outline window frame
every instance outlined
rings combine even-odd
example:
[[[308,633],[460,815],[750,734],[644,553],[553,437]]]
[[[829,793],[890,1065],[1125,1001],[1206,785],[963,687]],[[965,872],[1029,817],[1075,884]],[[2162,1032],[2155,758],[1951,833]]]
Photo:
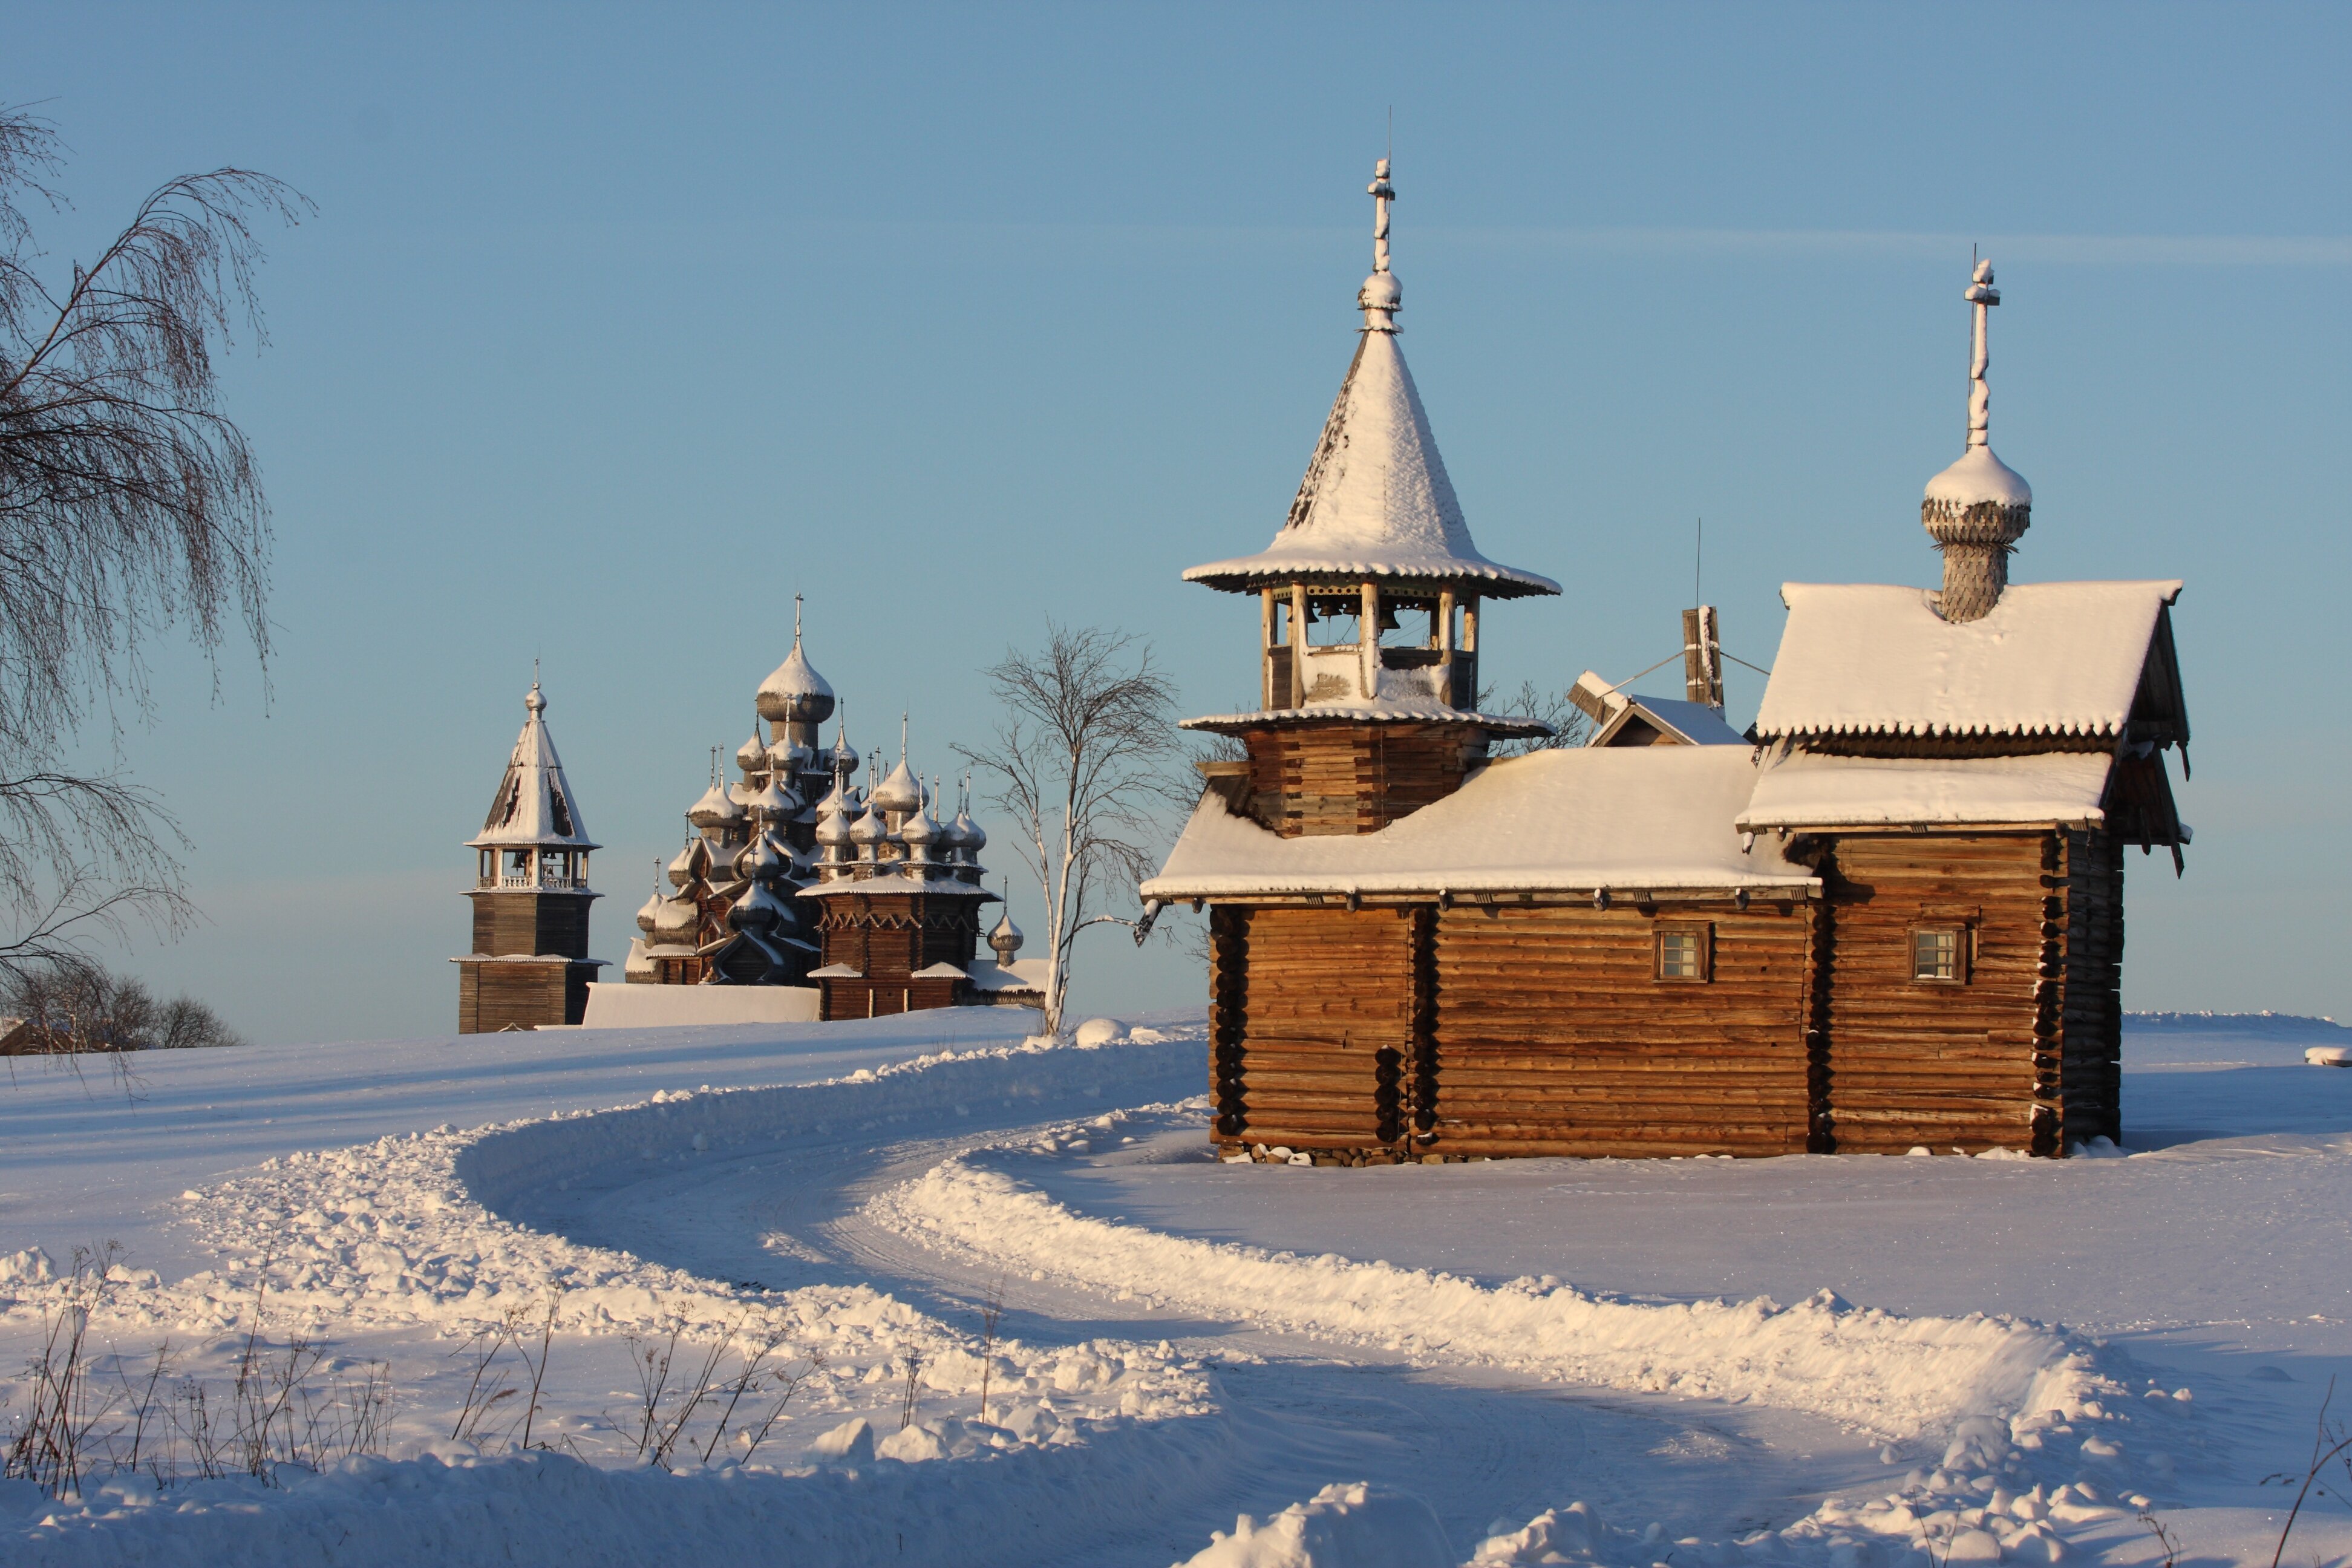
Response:
[[[1959,920],[1931,920],[1913,923],[1906,931],[1906,967],[1911,984],[1927,986],[1948,987],[1965,986],[1970,983],[1974,943],[1974,922]],[[1946,977],[1920,973],[1920,938],[1930,933],[1950,933],[1953,937],[1953,974]]]
[[[1656,923],[1653,934],[1653,978],[1655,983],[1673,985],[1711,984],[1714,977],[1714,922],[1687,921],[1670,921]],[[1691,974],[1670,974],[1666,973],[1666,952],[1668,936],[1686,936],[1696,937],[1696,973]]]

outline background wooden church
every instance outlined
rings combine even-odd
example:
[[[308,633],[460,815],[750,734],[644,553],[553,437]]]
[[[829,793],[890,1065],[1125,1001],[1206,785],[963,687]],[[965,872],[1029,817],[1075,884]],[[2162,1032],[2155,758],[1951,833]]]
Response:
[[[1213,1137],[1228,1152],[1345,1163],[1497,1156],[2018,1150],[2044,1155],[2117,1134],[2124,848],[2185,845],[2161,752],[2189,738],[2169,617],[2179,582],[2008,584],[2008,557],[2031,520],[2031,489],[1989,447],[1986,319],[1999,297],[1985,264],[1967,289],[1976,322],[1965,454],[1927,485],[1921,518],[1944,558],[1943,587],[1787,584],[1788,624],[1752,734],[1723,723],[1710,611],[1686,618],[1693,656],[1682,702],[1631,698],[1588,676],[1578,692],[1604,743],[1488,762],[1491,743],[1545,727],[1475,710],[1485,604],[1559,591],[1549,578],[1487,561],[1474,545],[1396,339],[1401,290],[1389,264],[1389,165],[1375,179],[1375,269],[1360,292],[1360,343],[1288,517],[1265,551],[1192,569],[1186,580],[1258,597],[1260,708],[1186,721],[1241,740],[1247,761],[1208,765],[1209,786],[1146,899],[1210,905]]]

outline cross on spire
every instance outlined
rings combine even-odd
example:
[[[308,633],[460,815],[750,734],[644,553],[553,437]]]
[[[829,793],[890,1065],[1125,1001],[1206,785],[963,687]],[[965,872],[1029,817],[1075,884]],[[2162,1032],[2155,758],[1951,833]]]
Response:
[[[1989,258],[1979,258],[1974,267],[1971,284],[1963,296],[1973,305],[1973,347],[1970,371],[1971,385],[1967,445],[1970,447],[1989,447],[1989,386],[1985,377],[1989,365],[1988,331],[1990,309],[2000,303],[2000,293],[1994,284],[1994,270]]]
[[[1384,157],[1376,162],[1375,177],[1367,189],[1375,200],[1374,252],[1374,270],[1379,273],[1391,272],[1390,237],[1390,205],[1396,195],[1390,180],[1391,160]]]

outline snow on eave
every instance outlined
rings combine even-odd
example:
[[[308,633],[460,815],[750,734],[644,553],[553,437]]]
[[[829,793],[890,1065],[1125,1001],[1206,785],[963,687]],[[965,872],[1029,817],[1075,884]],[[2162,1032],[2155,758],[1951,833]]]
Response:
[[[1539,720],[1458,710],[1434,703],[1425,705],[1386,703],[1360,705],[1324,703],[1296,708],[1202,716],[1180,721],[1181,729],[1219,731],[1290,724],[1332,722],[1448,722],[1475,726],[1507,737],[1552,735],[1553,727]]]
[[[1560,584],[1547,577],[1487,562],[1443,557],[1373,560],[1272,551],[1188,568],[1181,580],[1229,592],[1253,592],[1320,575],[1350,584],[1369,580],[1398,580],[1439,584],[1454,579],[1490,584],[1485,596],[1497,598],[1560,594]]]
[[[1370,835],[1284,837],[1231,811],[1218,794],[1207,791],[1160,875],[1143,884],[1143,896],[1161,900],[1304,896],[1476,896],[1486,893],[1728,895],[1742,889],[1769,896],[1809,896],[1820,879],[1769,842],[1744,843],[1732,823],[1756,784],[1756,766],[1747,748],[1663,745],[1634,749],[1558,749],[1489,763],[1455,792]]]
[[[1965,828],[1990,831],[2101,826],[2106,819],[2104,805],[2114,760],[2106,751],[1975,758],[1869,758],[1801,752],[1770,758],[1736,826],[1743,832]]]
[[[1968,623],[1945,622],[1927,592],[1901,585],[1784,584],[1781,595],[1790,614],[1759,713],[1757,733],[1768,739],[1827,735],[2115,737],[2126,726],[2160,625],[2183,586],[2178,579],[2011,584],[1987,616]]]

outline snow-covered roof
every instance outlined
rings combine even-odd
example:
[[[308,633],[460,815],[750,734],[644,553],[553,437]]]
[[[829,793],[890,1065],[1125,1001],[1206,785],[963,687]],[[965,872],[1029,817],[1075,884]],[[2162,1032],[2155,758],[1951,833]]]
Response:
[[[914,868],[928,874],[914,877],[903,869],[893,869],[861,879],[845,879],[800,889],[796,896],[805,898],[916,893],[953,894],[971,897],[979,901],[998,901],[998,896],[955,876],[953,868],[943,866],[920,866]]]
[[[1759,711],[1757,731],[1766,737],[1825,733],[1971,734],[2113,734],[2126,722],[2160,616],[2183,585],[2173,580],[2012,584],[1985,616],[1961,625],[1945,621],[1921,589],[1892,585],[1786,584],[1781,590],[1790,616]]]
[[[2102,805],[2113,761],[2112,752],[2101,751],[1961,759],[1848,757],[1800,752],[1769,758],[1738,826],[1744,830],[1881,826],[2054,824],[2095,826],[2105,820]]]
[[[1215,791],[1205,793],[1160,873],[1142,885],[1144,897],[1162,900],[1290,894],[1709,889],[1809,889],[1819,884],[1809,869],[1784,858],[1771,838],[1746,846],[1733,825],[1759,777],[1752,750],[1720,746],[1658,746],[1643,748],[1550,750],[1490,763],[1455,792],[1370,835],[1283,837],[1231,811]]]
[[[480,835],[467,843],[473,847],[557,847],[588,850],[601,847],[590,840],[542,715],[547,702],[536,679],[526,698],[527,717]]]
[[[1468,579],[1493,598],[1560,592],[1549,578],[1495,563],[1476,550],[1392,327],[1370,325],[1360,333],[1356,352],[1285,523],[1265,552],[1190,568],[1183,578],[1234,592],[1315,574],[1348,578]],[[1367,310],[1368,321],[1386,319],[1386,310]]]
[[[1181,729],[1222,731],[1265,726],[1337,721],[1361,722],[1407,721],[1457,722],[1476,725],[1502,737],[1538,736],[1552,734],[1552,726],[1532,718],[1490,714],[1456,709],[1434,699],[1395,700],[1386,699],[1371,703],[1318,703],[1295,708],[1208,715],[1181,721]]]
[[[975,989],[991,993],[1013,992],[1044,992],[1048,964],[1045,959],[1016,960],[1009,968],[991,960],[975,960],[967,969],[968,977]]]
[[[961,980],[969,978],[964,968],[941,961],[914,972],[909,975],[909,979],[943,979]]]
[[[1679,742],[1702,745],[1748,745],[1747,738],[1729,725],[1719,710],[1700,702],[1612,692],[1607,700],[1612,710],[1611,718],[1595,731],[1587,744],[1600,746],[1620,743],[1619,737],[1633,719],[1639,717]]]

